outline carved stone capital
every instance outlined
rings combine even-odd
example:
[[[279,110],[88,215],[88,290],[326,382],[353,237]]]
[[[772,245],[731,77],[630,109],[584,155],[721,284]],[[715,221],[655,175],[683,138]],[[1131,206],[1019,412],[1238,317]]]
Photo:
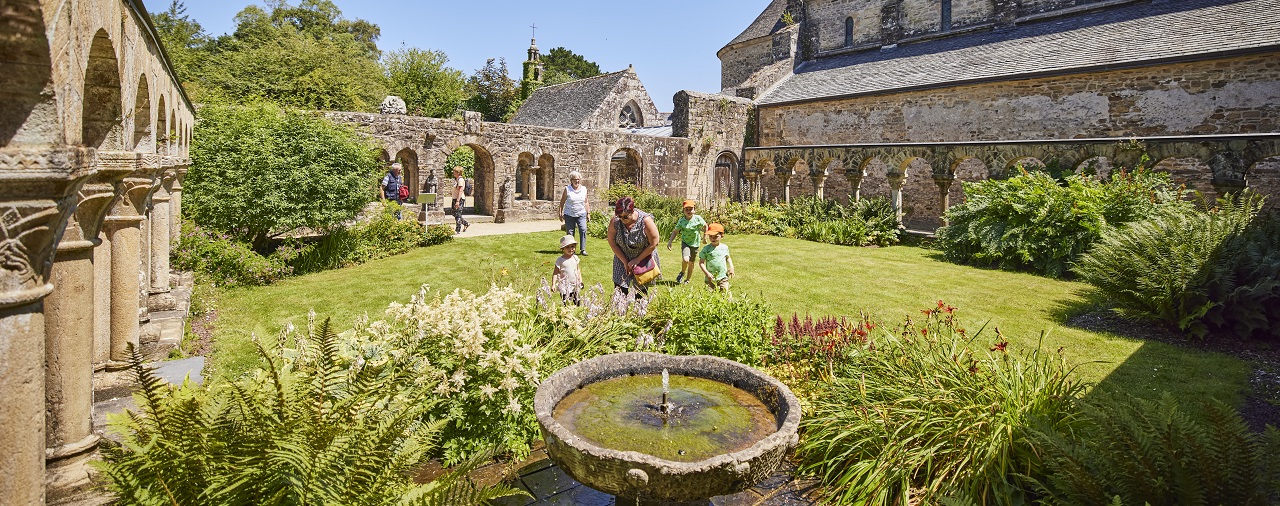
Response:
[[[80,188],[91,174],[95,150],[83,148],[36,149],[0,149],[0,309],[30,304],[46,296],[52,289],[49,279],[56,245],[63,235],[69,214],[75,209]]]
[[[161,172],[158,155],[134,155],[139,162],[122,182],[123,189],[106,221],[139,221],[144,218],[148,203],[152,194],[158,186],[157,181]]]

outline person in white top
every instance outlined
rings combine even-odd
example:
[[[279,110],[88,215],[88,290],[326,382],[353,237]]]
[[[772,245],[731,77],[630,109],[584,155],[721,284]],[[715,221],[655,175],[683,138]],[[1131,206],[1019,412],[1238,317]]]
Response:
[[[465,205],[465,180],[462,167],[453,167],[454,182],[452,193],[452,201],[453,211],[455,218],[455,233],[465,232],[469,227],[469,223],[463,217],[463,208]]]
[[[569,174],[570,184],[564,188],[560,201],[559,212],[559,218],[564,224],[564,231],[570,236],[574,236],[574,230],[577,229],[579,238],[578,243],[580,254],[584,256],[589,255],[585,249],[585,240],[587,236],[587,227],[590,211],[587,196],[588,190],[582,183],[582,177],[580,172],[574,171]]]
[[[584,284],[580,268],[580,259],[574,255],[577,243],[572,235],[565,235],[560,240],[560,247],[563,255],[556,259],[553,274],[553,285],[556,291],[562,295],[562,301],[571,302],[576,305],[580,304],[579,293]]]

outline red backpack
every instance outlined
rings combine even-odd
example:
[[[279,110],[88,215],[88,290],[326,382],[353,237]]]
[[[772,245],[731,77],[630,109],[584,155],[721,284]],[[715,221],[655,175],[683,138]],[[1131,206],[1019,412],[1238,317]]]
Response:
[[[399,188],[398,195],[400,200],[406,200],[409,198],[410,194],[408,187],[402,184]]]

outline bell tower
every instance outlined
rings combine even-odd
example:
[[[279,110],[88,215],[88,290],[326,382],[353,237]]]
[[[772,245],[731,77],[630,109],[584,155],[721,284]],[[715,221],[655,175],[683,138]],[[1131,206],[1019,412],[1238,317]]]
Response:
[[[541,85],[544,71],[540,59],[540,53],[539,49],[536,45],[536,24],[531,26],[534,31],[535,37],[531,37],[531,44],[528,50],[528,55],[527,59],[523,64],[523,75],[521,83],[521,99],[526,99]]]

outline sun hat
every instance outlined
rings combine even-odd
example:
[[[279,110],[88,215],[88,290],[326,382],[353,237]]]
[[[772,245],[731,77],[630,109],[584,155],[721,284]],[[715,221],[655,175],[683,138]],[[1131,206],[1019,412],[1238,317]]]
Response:
[[[573,235],[565,235],[559,240],[560,248],[562,249],[569,246],[578,244]]]
[[[706,232],[708,235],[719,234],[725,234],[725,229],[723,225],[719,223],[712,223],[707,226]]]
[[[693,199],[689,199],[683,201],[682,207],[687,208],[696,207],[696,203]]]

